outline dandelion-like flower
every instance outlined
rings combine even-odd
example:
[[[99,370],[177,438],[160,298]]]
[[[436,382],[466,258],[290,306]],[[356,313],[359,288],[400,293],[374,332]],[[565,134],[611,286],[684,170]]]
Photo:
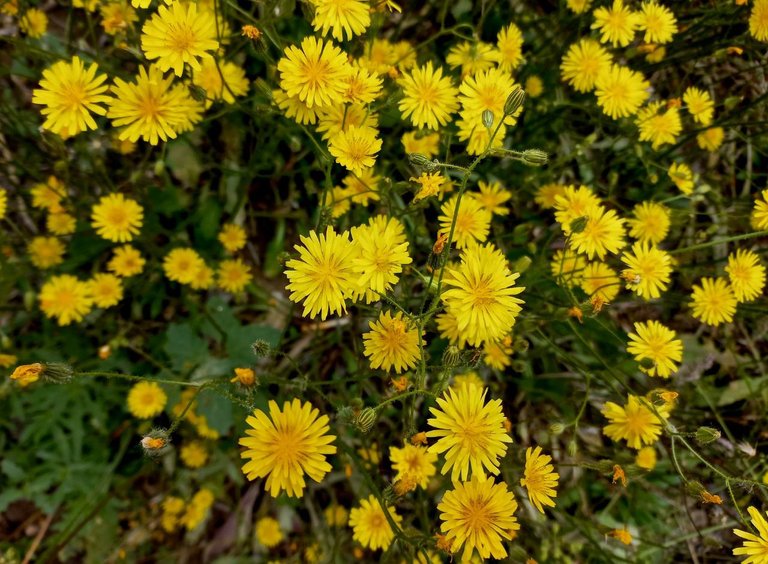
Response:
[[[522,32],[518,26],[513,23],[510,23],[499,31],[497,38],[497,47],[500,68],[507,71],[514,71],[521,63],[523,59],[522,53],[523,41],[523,37]]]
[[[693,174],[690,168],[684,163],[672,163],[668,169],[668,175],[673,182],[682,193],[688,195],[692,193],[694,187]]]
[[[571,227],[572,223],[585,217],[597,207],[601,206],[601,201],[590,188],[583,186],[576,187],[572,186],[567,186],[554,195],[555,218],[566,235],[570,235],[572,231]]]
[[[591,260],[595,255],[602,260],[608,252],[615,254],[626,245],[624,219],[620,218],[614,210],[607,210],[601,206],[595,206],[586,214],[587,220],[582,230],[570,234],[570,246],[577,252],[586,254]]]
[[[200,61],[213,57],[210,52],[217,50],[219,46],[217,39],[215,16],[212,11],[200,10],[195,2],[186,2],[175,0],[168,6],[161,4],[157,12],[143,25],[141,38],[142,48],[147,59],[152,60],[157,59],[157,65],[163,72],[172,69],[177,77],[183,74],[185,64],[189,64],[195,71],[200,71]]]
[[[459,204],[458,214],[455,209],[458,201],[458,195],[452,197],[442,205],[439,217],[440,227],[439,233],[450,236],[452,223],[456,214],[455,226],[453,230],[453,239],[458,249],[466,249],[471,243],[485,242],[489,234],[492,215],[477,199],[465,196]]]
[[[539,512],[544,513],[543,506],[555,507],[554,499],[557,495],[556,489],[558,484],[559,474],[554,471],[554,467],[551,463],[551,456],[542,454],[542,448],[538,446],[534,449],[529,446],[526,450],[526,458],[524,472],[524,476],[519,483],[526,488],[530,500]]]
[[[639,137],[641,141],[650,141],[653,149],[656,150],[666,143],[675,143],[677,136],[682,130],[682,125],[678,109],[674,107],[668,108],[662,101],[657,101],[649,104],[638,112],[636,121],[640,131]]]
[[[55,237],[38,236],[31,239],[27,246],[27,250],[30,256],[30,259],[33,265],[41,269],[47,269],[62,263],[66,249],[62,241]]]
[[[399,83],[403,90],[403,97],[399,103],[399,108],[404,119],[409,119],[414,126],[420,128],[425,127],[436,130],[450,122],[451,116],[458,108],[458,90],[454,85],[450,76],[444,76],[441,68],[434,69],[431,60],[425,66],[415,68],[409,73],[404,74]]]
[[[698,146],[702,149],[711,152],[715,152],[722,144],[724,139],[725,133],[722,127],[712,127],[698,134],[696,138]]]
[[[488,70],[498,63],[500,58],[500,53],[490,44],[480,41],[473,42],[465,41],[452,47],[449,51],[446,57],[446,62],[453,68],[461,67],[461,72],[462,76]]]
[[[228,104],[234,104],[236,97],[245,95],[249,88],[249,82],[243,68],[231,61],[222,61],[218,62],[211,57],[202,61],[201,68],[193,75],[193,83],[205,90],[206,97],[205,104],[206,108],[211,106],[213,101],[220,100]]]
[[[314,2],[315,12],[313,26],[315,30],[325,36],[330,32],[334,39],[341,41],[364,33],[371,23],[369,7],[367,3],[359,0],[317,0]]]
[[[738,249],[735,253],[731,253],[728,258],[728,263],[724,269],[728,275],[731,287],[736,298],[739,303],[752,301],[762,294],[766,280],[766,269],[760,262],[759,257],[756,253],[742,249]]]
[[[586,265],[583,270],[580,285],[589,298],[593,300],[600,300],[604,303],[611,303],[618,294],[621,283],[619,278],[614,269],[603,262],[591,262]]]
[[[155,382],[145,381],[140,381],[133,386],[130,390],[127,397],[127,404],[129,412],[135,417],[141,419],[148,419],[159,415],[163,410],[167,402],[167,396],[163,389]]]
[[[366,499],[361,499],[359,507],[351,508],[349,519],[349,525],[353,530],[353,539],[372,550],[387,549],[394,538],[394,533],[381,505],[375,496],[371,495]],[[388,513],[394,522],[399,525],[403,518],[392,509],[387,508]]]
[[[672,257],[666,252],[647,242],[635,242],[630,251],[624,253],[621,258],[622,262],[627,266],[622,272],[622,276],[627,282],[627,287],[641,297],[648,299],[660,297],[661,293],[667,289],[672,271]]]
[[[571,45],[563,59],[560,67],[563,79],[579,92],[589,92],[595,88],[596,81],[599,75],[610,68],[612,61],[610,53],[596,41],[592,39],[585,38]]]
[[[76,55],[70,62],[60,61],[43,71],[43,78],[40,82],[40,87],[33,91],[33,103],[45,106],[40,112],[46,117],[43,128],[65,137],[77,134],[88,129],[96,129],[97,125],[91,114],[106,115],[106,110],[101,104],[109,101],[110,97],[105,94],[108,87],[103,84],[108,76],[98,73],[98,65],[93,63],[86,68],[85,63]]]
[[[484,477],[488,473],[495,475],[499,473],[499,460],[506,454],[507,448],[506,443],[511,443],[512,439],[506,431],[504,425],[505,417],[502,412],[501,399],[486,401],[487,388],[468,385],[464,385],[457,389],[453,387],[447,389],[441,398],[437,399],[438,408],[433,407],[429,409],[433,416],[427,423],[434,429],[427,432],[427,437],[438,437],[437,442],[429,447],[430,452],[444,453],[445,463],[441,470],[442,475],[450,470],[452,481],[460,480],[465,481],[471,476]]]
[[[615,441],[625,440],[630,448],[639,449],[644,445],[651,445],[657,441],[661,433],[661,426],[662,422],[637,396],[629,395],[627,403],[623,407],[611,402],[606,402],[601,412],[610,422],[603,430],[604,434]]]
[[[519,274],[510,272],[505,256],[492,245],[472,245],[462,253],[460,266],[450,269],[450,275],[445,281],[445,285],[452,287],[442,294],[442,299],[446,307],[446,311],[455,317],[459,336],[473,346],[478,346],[487,341],[495,342],[509,334],[521,309],[522,300],[515,297],[525,289],[514,285]]]
[[[48,18],[45,12],[37,8],[30,8],[25,11],[23,15],[19,20],[19,28],[22,33],[32,38],[39,38],[43,36],[47,30],[48,26]]]
[[[759,41],[768,41],[768,0],[755,0],[749,19],[749,31],[752,36]]]
[[[122,300],[124,293],[123,285],[121,279],[114,274],[104,273],[96,273],[88,283],[92,299],[95,306],[102,308],[106,308],[114,306]]]
[[[473,552],[477,551],[482,559],[492,558],[503,559],[507,557],[507,552],[502,543],[513,538],[520,527],[514,514],[518,506],[513,493],[504,482],[496,483],[491,479],[474,476],[471,482],[455,483],[454,489],[446,492],[438,506],[441,522],[440,530],[444,533],[452,553],[464,549],[462,561],[471,561]]]
[[[677,21],[673,13],[665,6],[659,4],[654,0],[646,1],[643,3],[637,19],[638,21],[638,27],[641,31],[645,31],[644,40],[646,43],[663,44],[670,42],[677,31]]]
[[[504,216],[509,214],[509,208],[504,205],[512,197],[512,193],[504,188],[499,182],[486,182],[481,180],[478,184],[479,192],[474,194],[475,199],[486,209],[494,215],[499,215]]]
[[[172,250],[164,257],[163,264],[163,269],[166,276],[169,280],[185,284],[192,284],[206,265],[202,258],[194,249],[188,248],[177,248]]]
[[[53,277],[44,283],[40,291],[39,300],[41,309],[47,317],[56,319],[60,326],[65,326],[75,321],[80,322],[91,310],[93,302],[88,283],[80,281],[73,276],[67,274]]]
[[[341,314],[346,311],[345,298],[356,288],[356,278],[352,260],[355,255],[355,247],[349,239],[349,233],[337,234],[332,227],[328,226],[325,234],[318,235],[313,229],[308,236],[300,236],[301,244],[294,247],[300,256],[286,262],[286,276],[290,282],[285,288],[292,293],[288,297],[296,303],[304,302],[303,315],[315,318],[318,314],[325,320],[329,313]]]
[[[654,320],[646,322],[634,322],[635,333],[628,334],[630,341],[627,350],[640,363],[640,370],[648,375],[669,378],[678,368],[677,363],[681,362],[683,349],[682,341],[676,338],[676,333],[659,322]],[[651,366],[645,366],[642,361],[650,361]]]
[[[271,517],[263,517],[257,521],[254,530],[256,538],[260,544],[267,548],[272,548],[278,545],[284,539],[284,535],[278,521]]]
[[[745,564],[765,564],[768,560],[768,522],[763,515],[755,507],[749,506],[747,510],[750,516],[751,522],[758,534],[738,529],[733,529],[733,533],[744,540],[742,546],[732,549],[733,556],[742,556],[746,557],[741,561]],[[767,9],[766,17],[768,20],[768,6]],[[768,40],[768,31],[766,37]]]
[[[296,97],[310,109],[334,105],[343,97],[346,86],[346,77],[351,71],[346,54],[331,42],[325,42],[321,39],[310,36],[303,39],[300,48],[294,45],[287,47],[284,52],[284,56],[279,60],[277,68],[280,73],[281,87],[289,97]]]
[[[570,249],[561,249],[555,253],[550,264],[551,273],[557,284],[571,288],[579,285],[583,278],[586,264],[586,260],[583,255],[576,253]]]
[[[730,285],[722,278],[712,278],[706,277],[701,279],[700,284],[694,285],[692,289],[692,298],[691,305],[693,317],[708,325],[715,326],[732,321],[738,301]]]
[[[623,0],[614,0],[611,7],[598,7],[593,13],[595,20],[591,27],[598,30],[601,34],[601,42],[606,43],[610,43],[614,46],[626,47],[633,39],[634,33],[640,24],[641,20],[640,16],[628,7],[624,5]]]
[[[217,278],[219,287],[226,291],[233,293],[242,292],[251,280],[252,276],[250,267],[240,259],[226,260],[221,262],[217,274]]]
[[[650,85],[643,75],[624,66],[613,64],[608,69],[604,69],[598,76],[595,83],[597,101],[603,112],[614,119],[625,117],[636,114],[643,102],[648,98]]]
[[[402,312],[397,312],[393,317],[390,312],[386,311],[381,313],[378,320],[370,322],[370,331],[363,335],[365,356],[370,359],[371,368],[375,369],[379,368],[388,371],[393,368],[398,374],[415,366],[420,356],[419,342],[421,338],[416,327],[407,321],[402,319]]]
[[[396,473],[395,480],[401,480],[407,477],[414,480],[419,487],[426,488],[430,479],[435,475],[436,471],[437,454],[428,450],[428,447],[406,443],[402,448],[394,447],[390,447],[389,451],[391,464],[393,469]]]
[[[143,222],[143,208],[134,200],[125,198],[120,192],[102,197],[92,210],[92,226],[100,237],[115,242],[126,242],[132,240],[139,232]]]
[[[751,222],[756,229],[764,230],[768,230],[768,190],[763,190],[755,199],[753,210],[751,216]]]
[[[346,130],[342,131],[330,138],[329,151],[340,165],[357,174],[362,173],[364,169],[372,167],[375,163],[377,155],[382,145],[382,140],[378,138],[378,132],[375,128],[349,126]]]
[[[334,454],[337,449],[331,443],[337,438],[329,434],[328,415],[319,415],[319,411],[308,402],[302,403],[298,398],[284,403],[282,412],[275,401],[269,401],[269,415],[258,408],[245,420],[251,428],[246,430],[247,437],[241,437],[238,443],[246,449],[241,453],[241,457],[248,460],[241,468],[249,480],[267,477],[265,488],[276,498],[282,490],[290,497],[301,497],[305,488],[305,474],[318,483],[332,468],[326,459],[327,455]]]
[[[245,229],[239,225],[230,223],[222,226],[217,238],[228,253],[233,253],[245,247],[247,238]]]
[[[179,454],[181,459],[185,466],[194,469],[203,467],[207,463],[209,455],[203,444],[199,441],[190,441],[182,446]]]
[[[668,208],[661,204],[653,202],[642,202],[634,207],[632,212],[634,217],[629,219],[628,223],[630,227],[630,236],[641,241],[646,241],[652,244],[658,244],[666,238],[670,227],[670,212]]]
[[[355,247],[355,254],[351,264],[356,275],[356,294],[365,294],[367,304],[377,301],[398,282],[404,266],[413,262],[408,252],[409,248],[402,223],[398,219],[380,215],[372,218],[367,225],[360,226],[352,229],[352,241]]]
[[[683,101],[688,111],[698,123],[705,125],[709,125],[712,120],[714,112],[714,104],[709,94],[705,91],[695,87],[688,87],[683,94]]]

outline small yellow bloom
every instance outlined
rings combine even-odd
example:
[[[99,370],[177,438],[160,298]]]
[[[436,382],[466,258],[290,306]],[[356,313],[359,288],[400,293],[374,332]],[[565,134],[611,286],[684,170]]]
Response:
[[[230,381],[234,383],[238,383],[246,387],[254,386],[256,379],[254,370],[250,368],[234,368],[235,375]]]
[[[32,364],[18,366],[13,372],[10,377],[11,379],[16,381],[21,387],[25,387],[38,380],[43,372],[44,370],[44,365],[40,363],[34,363]]]
[[[608,536],[612,537],[626,545],[630,545],[632,542],[632,537],[630,533],[627,529],[614,529],[608,533]]]
[[[615,482],[620,481],[623,487],[627,487],[627,479],[625,473],[623,469],[620,465],[617,464],[613,466],[613,474],[612,483],[617,483]]]

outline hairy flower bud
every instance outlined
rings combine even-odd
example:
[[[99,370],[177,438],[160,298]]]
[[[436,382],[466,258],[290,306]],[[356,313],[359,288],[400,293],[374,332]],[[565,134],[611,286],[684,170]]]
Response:
[[[565,429],[565,425],[559,422],[550,425],[549,429],[552,434],[557,436],[563,433]]]
[[[711,427],[704,426],[697,429],[695,433],[695,441],[701,446],[706,445],[713,442],[717,440],[721,437],[720,431]]]
[[[157,457],[162,455],[169,451],[171,441],[167,430],[162,428],[156,428],[151,431],[141,439],[140,443],[144,451],[145,455],[152,457]]]
[[[270,353],[271,347],[266,341],[260,340],[256,340],[251,344],[251,348],[254,355],[258,357],[265,357]]]
[[[71,381],[74,371],[70,365],[63,363],[45,363],[42,375],[45,382],[56,384],[64,384]]]
[[[505,116],[513,115],[521,108],[525,100],[525,92],[522,88],[518,86],[508,96],[505,102],[504,111]]]
[[[483,125],[486,129],[490,129],[493,125],[494,121],[494,115],[491,110],[485,109],[482,113],[481,117]]]
[[[409,153],[407,156],[410,163],[415,166],[424,167],[429,166],[432,162],[429,158],[422,154],[418,153]]]
[[[444,351],[442,360],[445,367],[454,367],[458,365],[461,359],[461,350],[457,346],[453,345],[449,345]]]
[[[549,159],[547,153],[538,149],[529,149],[522,152],[522,159],[524,163],[533,166],[541,166],[546,165]]]
[[[377,419],[377,415],[376,410],[370,407],[365,407],[353,418],[353,423],[361,432],[366,433],[373,427]]]

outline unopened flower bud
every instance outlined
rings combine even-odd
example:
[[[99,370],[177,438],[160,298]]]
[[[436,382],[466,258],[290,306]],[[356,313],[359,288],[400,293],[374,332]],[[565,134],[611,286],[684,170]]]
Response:
[[[531,166],[542,166],[548,163],[548,155],[543,151],[536,149],[529,149],[522,152],[522,158],[523,162]]]
[[[422,154],[418,153],[410,153],[407,155],[409,161],[412,165],[421,167],[425,167],[431,164],[429,158]]]
[[[597,462],[597,470],[602,474],[608,474],[613,472],[614,462],[610,460],[606,459],[602,459]]]
[[[393,485],[388,485],[383,489],[382,493],[382,497],[387,505],[394,504],[399,496],[398,496]]]
[[[515,352],[523,353],[528,351],[530,344],[528,340],[522,337],[514,338],[513,344],[513,348]]]
[[[564,424],[558,422],[556,423],[551,424],[549,428],[551,433],[556,436],[557,436],[563,433],[565,429],[566,428]]]
[[[586,216],[581,216],[571,221],[570,226],[571,232],[575,234],[583,232],[586,227],[589,218]]]
[[[699,496],[703,492],[707,490],[704,487],[700,482],[693,480],[686,482],[685,487],[688,493],[693,496]]]
[[[505,102],[504,111],[505,116],[513,115],[523,106],[525,99],[525,92],[522,87],[517,86],[508,96]]]
[[[717,440],[722,436],[719,430],[709,427],[700,427],[696,430],[695,435],[695,441],[701,446],[711,443]]]
[[[481,118],[483,126],[487,129],[490,129],[493,125],[494,119],[494,115],[492,111],[487,109],[482,112]]]
[[[361,432],[366,433],[373,427],[377,419],[377,415],[376,410],[370,407],[366,407],[361,410],[354,419],[353,423]]]
[[[258,357],[264,357],[268,355],[271,349],[270,345],[266,341],[260,340],[256,340],[251,344],[251,348],[254,355]]]
[[[514,272],[521,273],[525,272],[530,266],[532,263],[532,259],[527,255],[521,257],[515,261],[512,265],[512,269]]]
[[[199,102],[202,102],[206,100],[207,96],[206,90],[200,86],[192,84],[189,84],[188,88],[190,95],[193,99]]]
[[[166,429],[158,428],[151,431],[141,439],[140,443],[144,451],[145,455],[153,457],[160,456],[165,453],[170,449],[170,437]]]
[[[511,363],[510,368],[514,371],[520,373],[524,372],[526,367],[526,362],[522,360],[518,359],[516,360],[515,360]]]
[[[461,350],[455,345],[449,345],[445,350],[443,354],[443,365],[446,367],[454,367],[458,365],[461,359]]]
[[[41,374],[45,382],[56,384],[64,384],[71,381],[74,371],[70,365],[63,363],[45,363],[43,372]]]
[[[156,176],[160,176],[163,172],[165,169],[165,163],[162,159],[158,159],[155,163],[153,167],[153,171]]]
[[[567,448],[567,452],[570,457],[575,457],[578,452],[578,445],[577,440],[573,439],[568,443]]]

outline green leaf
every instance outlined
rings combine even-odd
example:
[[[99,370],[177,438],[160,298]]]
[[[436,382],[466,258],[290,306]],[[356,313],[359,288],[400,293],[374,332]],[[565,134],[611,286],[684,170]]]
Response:
[[[172,367],[176,370],[186,372],[198,365],[208,358],[208,346],[206,341],[197,334],[189,324],[184,323],[182,324],[171,324],[166,333],[166,341],[164,349],[171,361]]]
[[[183,140],[177,140],[167,143],[166,162],[173,175],[183,184],[188,187],[196,185],[203,169],[198,157],[198,152],[193,149],[188,143]]]
[[[272,326],[253,324],[254,325],[241,326],[238,330],[234,331],[228,336],[227,345],[227,352],[231,360],[238,365],[248,365],[253,363],[255,359],[251,347],[252,343],[257,340],[261,340],[266,342],[272,347],[276,347],[279,343],[281,332]]]
[[[217,393],[202,393],[198,399],[198,413],[205,416],[209,426],[223,435],[227,434],[233,423],[233,409],[231,400],[218,394]]]

